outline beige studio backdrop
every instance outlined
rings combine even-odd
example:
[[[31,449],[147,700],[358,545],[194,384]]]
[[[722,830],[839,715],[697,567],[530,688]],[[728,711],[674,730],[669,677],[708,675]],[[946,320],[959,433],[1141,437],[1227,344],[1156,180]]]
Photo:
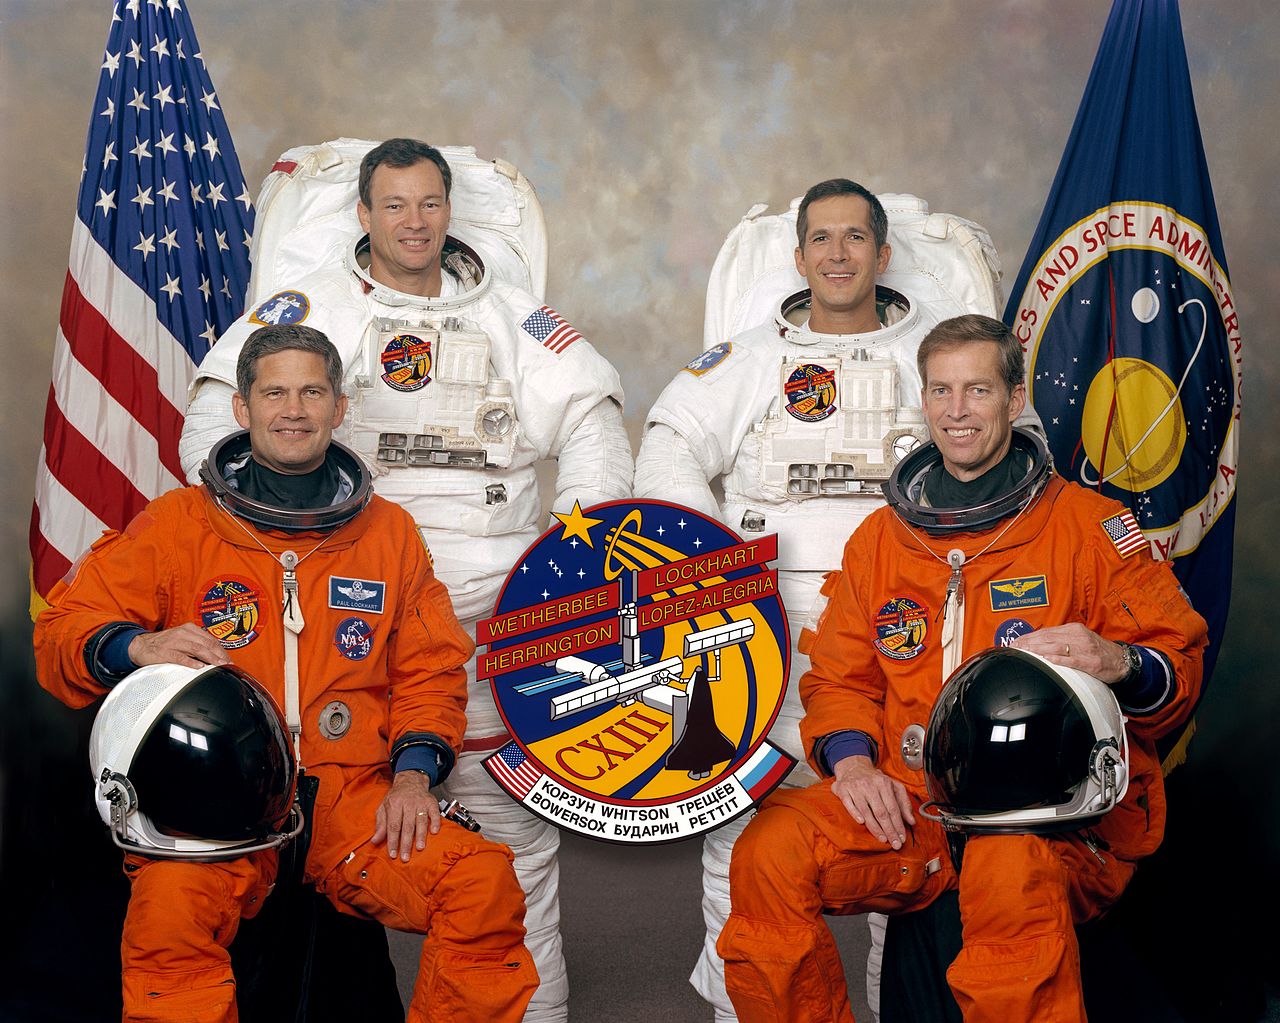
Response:
[[[706,276],[723,237],[755,201],[782,204],[824,177],[850,176],[874,190],[916,193],[937,209],[974,219],[991,230],[1011,285],[1038,219],[1084,88],[1112,0],[699,0],[393,2],[389,0],[185,0],[252,193],[283,149],[338,137],[417,136],[437,144],[464,144],[517,164],[539,191],[551,235],[547,298],[618,367],[627,390],[627,422],[635,444],[649,405],[674,372],[700,350]],[[1280,349],[1271,341],[1280,318],[1275,199],[1280,150],[1276,125],[1280,7],[1271,0],[1182,0],[1182,20],[1202,132],[1247,347],[1234,598],[1224,653],[1201,716],[1198,756],[1233,765],[1264,738],[1261,724],[1279,708],[1271,676],[1277,503]],[[10,682],[25,671],[28,519],[58,311],[86,129],[111,13],[108,0],[0,0],[0,276],[5,292],[0,365],[0,469],[4,481],[0,552],[0,614]],[[1258,798],[1277,803],[1273,767],[1255,777]]]

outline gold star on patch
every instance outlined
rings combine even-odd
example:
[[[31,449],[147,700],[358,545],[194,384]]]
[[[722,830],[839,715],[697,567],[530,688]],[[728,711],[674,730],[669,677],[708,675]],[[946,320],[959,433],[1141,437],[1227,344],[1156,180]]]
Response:
[[[553,512],[554,517],[565,527],[559,540],[564,541],[579,536],[589,547],[595,548],[589,533],[590,528],[603,523],[603,519],[587,517],[582,511],[579,503],[576,499],[572,512],[568,514]]]

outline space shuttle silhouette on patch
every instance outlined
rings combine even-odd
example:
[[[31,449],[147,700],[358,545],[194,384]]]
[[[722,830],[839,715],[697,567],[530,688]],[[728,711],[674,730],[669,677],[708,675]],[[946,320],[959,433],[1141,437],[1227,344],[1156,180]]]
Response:
[[[578,656],[558,657],[552,665],[556,673],[515,687],[522,695],[531,696],[576,683],[586,683],[571,691],[550,697],[550,720],[556,720],[613,701],[625,706],[638,702],[671,715],[673,740],[664,762],[665,770],[684,770],[693,781],[709,777],[716,765],[732,760],[737,747],[718,727],[715,716],[713,684],[720,680],[721,650],[748,642],[755,634],[755,622],[740,619],[683,636],[682,654],[657,661],[641,653],[638,605],[638,570],[623,568],[617,581],[621,589],[619,611],[622,658],[600,664]],[[685,659],[712,655],[712,675],[699,662],[685,678]]]

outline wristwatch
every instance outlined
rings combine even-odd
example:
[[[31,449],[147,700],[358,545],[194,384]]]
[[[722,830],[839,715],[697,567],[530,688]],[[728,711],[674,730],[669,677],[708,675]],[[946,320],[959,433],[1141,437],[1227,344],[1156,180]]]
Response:
[[[1137,679],[1142,671],[1143,660],[1140,652],[1136,646],[1120,641],[1119,644],[1125,657],[1128,668],[1128,672],[1122,682],[1131,682]]]

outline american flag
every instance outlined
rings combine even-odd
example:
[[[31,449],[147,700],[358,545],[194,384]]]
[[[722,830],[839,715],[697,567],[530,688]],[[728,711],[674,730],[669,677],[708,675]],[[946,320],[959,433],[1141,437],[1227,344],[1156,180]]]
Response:
[[[183,0],[126,0],[114,8],[89,128],[61,309],[29,538],[32,558],[33,608],[104,529],[120,529],[151,499],[183,482],[177,447],[192,372],[221,332],[239,316],[248,279],[253,207],[218,100]]]
[[[554,310],[544,305],[530,314],[521,324],[522,328],[545,347],[558,354],[563,352],[575,342],[582,339],[582,335],[566,321]]]
[[[1102,521],[1101,525],[1119,553],[1125,558],[1148,546],[1148,541],[1130,512],[1125,510]]]
[[[484,761],[486,767],[503,788],[523,801],[542,776],[540,771],[528,761],[524,752],[515,741],[508,743]]]

